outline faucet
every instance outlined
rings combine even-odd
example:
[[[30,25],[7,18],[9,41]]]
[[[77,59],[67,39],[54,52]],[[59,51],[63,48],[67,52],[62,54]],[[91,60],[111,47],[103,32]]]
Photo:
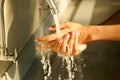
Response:
[[[47,0],[48,4],[50,8],[51,13],[52,15],[57,14],[58,14],[58,10],[55,4],[54,0]]]
[[[8,49],[6,45],[6,39],[5,28],[4,15],[4,6],[5,0],[2,0],[0,6],[0,12],[1,26],[0,24],[1,30],[1,39],[0,52],[0,61],[11,61],[16,62],[17,57],[18,57],[17,53],[17,49],[13,50],[16,51],[14,53],[10,53],[9,54]]]
[[[1,4],[0,8],[0,12],[1,26],[1,39],[0,52],[0,61],[14,61],[15,62],[18,57],[16,48],[14,51],[14,53],[9,53],[8,49],[6,45],[6,39],[5,28],[4,15],[4,6],[5,0],[2,0],[0,6]],[[58,10],[55,4],[54,0],[47,0],[48,4],[50,8],[50,10],[52,15],[57,14],[58,14]]]
[[[0,13],[1,17],[0,15],[1,19],[1,47],[0,45],[1,49],[1,55],[8,55],[6,47],[6,40],[5,33],[5,29],[4,16],[4,4],[5,0],[2,0],[1,2]]]

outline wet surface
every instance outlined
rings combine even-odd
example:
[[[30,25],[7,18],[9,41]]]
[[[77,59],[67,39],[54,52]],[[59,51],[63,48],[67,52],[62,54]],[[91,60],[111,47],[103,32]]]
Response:
[[[75,62],[77,65],[78,71],[75,72],[75,77],[77,77],[73,80],[120,80],[120,42],[114,41],[116,42],[110,41],[97,41],[88,44],[88,48],[85,50],[81,56],[76,56],[75,61]],[[60,80],[63,80],[67,78],[68,76],[67,72],[65,68],[61,68],[61,58],[54,54],[51,58],[52,70],[52,74],[49,80],[58,80],[58,77],[60,73],[62,77],[62,79]],[[35,62],[34,62],[32,66],[29,70],[28,73],[24,79],[25,80],[44,80],[43,77],[44,76],[41,61],[40,63],[40,58],[37,58]],[[80,75],[84,74],[83,75],[83,76]]]

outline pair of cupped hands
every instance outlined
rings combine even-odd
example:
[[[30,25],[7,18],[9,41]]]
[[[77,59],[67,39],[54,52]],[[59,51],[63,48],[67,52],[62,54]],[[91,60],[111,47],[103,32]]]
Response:
[[[55,33],[53,33],[49,35],[36,38],[35,40],[37,43],[41,42],[45,42],[45,44],[37,45],[36,48],[38,50],[47,49],[51,49],[57,53],[64,56],[72,56],[77,55],[79,54],[87,48],[87,44],[86,46],[88,36],[89,36],[88,34],[87,27],[81,26],[80,24],[71,22],[63,22],[65,23],[60,23],[60,36],[59,36]],[[50,27],[49,26],[48,30],[53,31],[57,30],[56,29],[55,25]]]

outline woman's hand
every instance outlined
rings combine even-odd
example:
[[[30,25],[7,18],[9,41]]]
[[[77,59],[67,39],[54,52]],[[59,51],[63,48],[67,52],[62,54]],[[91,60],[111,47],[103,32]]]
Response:
[[[60,24],[60,28],[61,34],[59,38],[56,33],[51,34],[47,36],[40,37],[35,39],[35,41],[40,42],[46,42],[48,43],[43,45],[39,45],[35,48],[40,49],[43,47],[44,49],[48,49],[51,48],[56,52],[62,54],[66,56],[67,55],[77,55],[83,50],[86,48],[86,45],[83,45],[82,48],[83,46],[82,50],[81,47],[82,44],[86,43],[88,38],[89,38],[87,32],[88,34],[87,27],[84,27],[79,24],[75,23],[67,22],[68,23],[64,23]],[[53,26],[48,29],[52,31],[56,30],[55,26]]]
[[[67,34],[61,38],[57,39],[54,46],[52,46],[54,51],[62,55],[67,56],[72,56],[80,54],[83,50],[85,50],[87,46],[84,44],[79,44],[78,39],[78,32],[74,31],[72,32],[68,34]]]

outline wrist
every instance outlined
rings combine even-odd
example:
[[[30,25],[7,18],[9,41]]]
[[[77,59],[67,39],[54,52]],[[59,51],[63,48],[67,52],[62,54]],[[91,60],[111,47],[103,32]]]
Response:
[[[88,26],[86,27],[86,31],[87,37],[86,42],[91,42],[93,39],[93,35],[94,37],[93,32],[94,28],[92,26]]]
[[[89,41],[93,41],[97,40],[97,37],[99,36],[97,36],[99,32],[99,29],[98,31],[97,26],[89,26],[88,33],[90,37]]]
[[[81,28],[79,28],[79,33],[80,31],[79,36],[79,43],[83,44],[86,43],[87,43],[93,40],[92,37],[93,39],[93,34],[92,29],[95,29],[90,26],[81,26]]]

